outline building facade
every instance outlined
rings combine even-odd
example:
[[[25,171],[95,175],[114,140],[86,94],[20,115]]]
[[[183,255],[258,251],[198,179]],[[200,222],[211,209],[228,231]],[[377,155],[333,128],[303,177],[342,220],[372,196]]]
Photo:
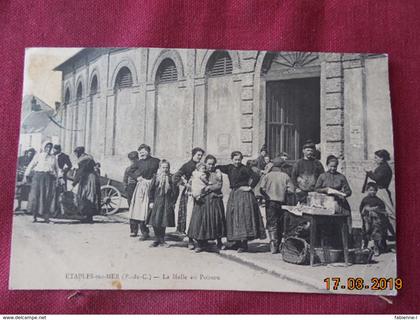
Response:
[[[248,158],[255,157],[262,145],[266,144],[272,157],[282,151],[288,152],[291,159],[299,159],[303,142],[309,139],[319,144],[322,162],[331,153],[341,158],[341,170],[348,178],[354,193],[350,200],[353,209],[357,209],[361,196],[360,192],[364,177],[364,168],[371,166],[374,150],[386,149],[393,155],[392,121],[388,81],[388,60],[386,55],[247,51],[187,49],[129,48],[125,49],[84,49],[54,69],[62,72],[62,96],[61,121],[66,130],[61,130],[60,140],[66,151],[70,152],[80,144],[101,163],[103,172],[114,179],[121,180],[127,161],[127,153],[136,149],[142,143],[150,144],[154,155],[171,161],[173,171],[189,158],[192,147],[199,146],[217,157],[220,163],[228,161],[232,150],[240,150]]]
[[[42,149],[42,144],[46,141],[50,141],[54,144],[59,143],[60,133],[60,128],[55,123],[51,121],[55,114],[55,110],[39,98],[32,95],[25,95],[23,98],[21,118],[21,128],[19,140],[18,155],[19,156],[23,155],[26,150],[33,148],[38,152]]]

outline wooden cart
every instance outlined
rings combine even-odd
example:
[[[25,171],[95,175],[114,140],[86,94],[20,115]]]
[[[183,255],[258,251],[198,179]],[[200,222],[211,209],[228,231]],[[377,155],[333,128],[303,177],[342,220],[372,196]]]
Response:
[[[106,177],[100,176],[101,194],[101,210],[102,214],[107,215],[112,215],[118,212],[121,207],[123,197],[124,198],[128,198],[123,183],[119,181],[111,179]]]

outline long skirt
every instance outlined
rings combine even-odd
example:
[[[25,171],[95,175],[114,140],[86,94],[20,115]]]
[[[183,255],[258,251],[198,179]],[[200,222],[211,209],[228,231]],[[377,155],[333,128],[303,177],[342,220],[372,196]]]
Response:
[[[212,194],[209,194],[197,202],[195,199],[190,224],[188,230],[188,237],[198,240],[212,240],[219,239],[226,236],[226,221],[222,197],[216,197]]]
[[[101,199],[100,201],[100,184],[98,175],[95,173],[90,173],[84,177],[80,180],[77,192],[77,198],[79,211],[82,216],[91,217],[99,213]]]
[[[254,194],[252,191],[243,191],[239,189],[231,190],[227,205],[226,216],[227,238],[228,241],[235,241],[259,239],[266,239],[266,234],[260,210]]]
[[[373,210],[365,212],[362,216],[363,220],[361,221],[363,222],[362,229],[365,240],[369,240],[380,241],[386,240],[387,233],[387,229],[388,221],[386,215],[380,212],[376,212]]]
[[[29,184],[22,184],[21,182],[17,182],[16,187],[16,199],[20,201],[28,201],[31,188]]]
[[[56,178],[52,174],[45,172],[35,172],[32,180],[30,193],[28,201],[28,211],[32,213],[35,216],[43,216],[48,217],[54,214],[55,210],[55,204],[56,184],[55,186]]]
[[[193,208],[194,201],[193,198],[186,189],[181,190],[181,195],[179,201],[178,213],[177,226],[177,231],[184,233],[188,230],[191,219]]]
[[[168,227],[175,227],[175,218],[174,207],[169,195],[157,195],[155,199],[154,203],[146,222],[147,224],[157,228]]]
[[[148,191],[152,180],[142,179],[138,181],[132,197],[131,202],[129,209],[129,219],[141,221],[146,221],[148,213],[149,207],[149,198]]]
[[[391,196],[388,192],[387,189],[378,189],[377,193],[376,195],[384,202],[387,213],[388,211],[388,215],[391,219],[391,220],[395,221],[395,216],[396,218],[395,212],[395,208],[394,203],[391,198]]]
[[[262,179],[262,175],[261,177],[256,185],[253,189],[254,194],[256,198],[260,197],[262,198],[263,196],[260,191]]]

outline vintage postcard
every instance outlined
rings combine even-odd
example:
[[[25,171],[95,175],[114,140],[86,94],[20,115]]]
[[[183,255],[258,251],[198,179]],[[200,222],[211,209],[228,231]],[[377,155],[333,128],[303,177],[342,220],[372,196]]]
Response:
[[[396,267],[396,228],[392,116],[388,77],[388,56],[384,54],[362,54],[151,48],[32,48],[26,50],[19,150],[18,154],[9,288],[14,289],[190,289],[395,295],[402,286]]]

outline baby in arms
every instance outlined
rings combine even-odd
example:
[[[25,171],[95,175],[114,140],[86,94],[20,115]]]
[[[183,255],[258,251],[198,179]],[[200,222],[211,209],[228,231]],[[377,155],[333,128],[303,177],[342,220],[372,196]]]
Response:
[[[196,170],[192,173],[191,184],[191,193],[195,200],[199,200],[204,196],[209,193],[206,189],[206,187],[210,184],[208,178],[207,169],[204,163],[199,162],[196,166]]]

